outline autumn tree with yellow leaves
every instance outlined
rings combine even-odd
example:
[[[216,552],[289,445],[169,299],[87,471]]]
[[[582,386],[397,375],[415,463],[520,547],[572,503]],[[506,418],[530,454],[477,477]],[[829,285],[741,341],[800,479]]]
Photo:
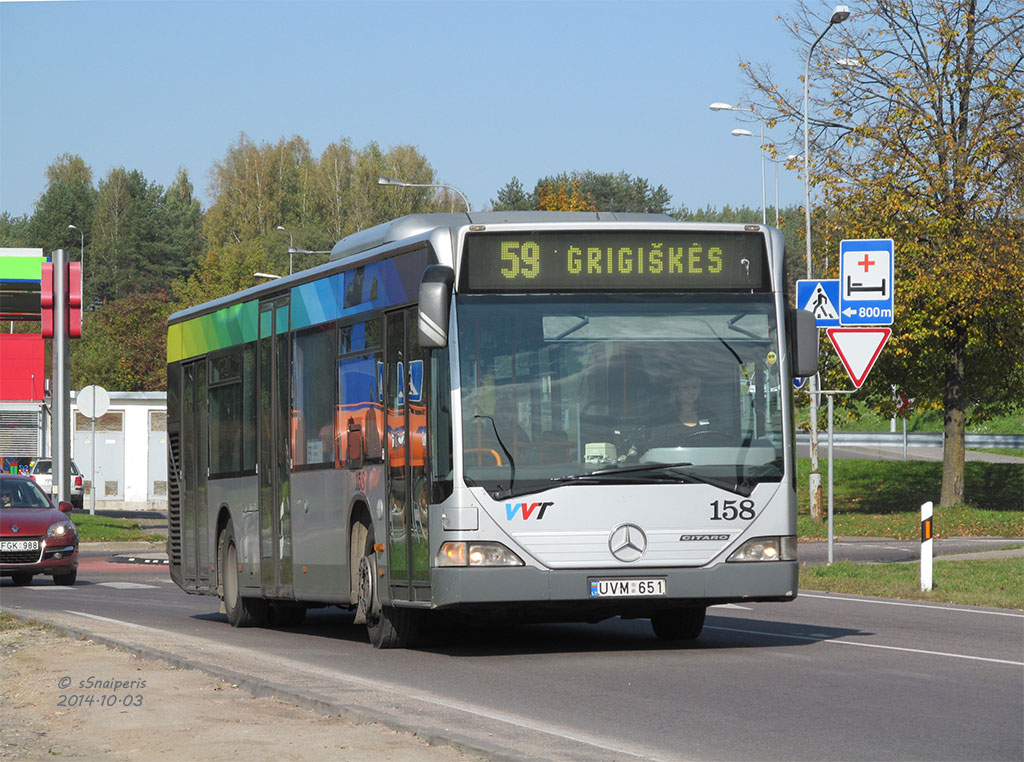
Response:
[[[849,21],[831,28],[815,50],[810,72],[811,176],[817,207],[812,235],[816,276],[835,277],[841,239],[893,238],[896,252],[895,310],[892,336],[863,390],[879,410],[892,412],[892,384],[914,400],[917,409],[942,408],[945,422],[942,506],[964,501],[965,428],[969,416],[978,422],[995,413],[1020,410],[1024,392],[1024,54],[1024,9],[1019,2],[964,0],[879,0],[857,8]],[[794,124],[794,145],[802,145],[802,89],[788,93],[766,68],[743,62],[760,116]],[[806,49],[827,25],[832,5],[802,2],[787,27]],[[838,374],[826,383],[832,388],[844,381]]]
[[[542,211],[596,211],[597,207],[591,199],[581,191],[579,179],[575,178],[571,179],[563,176],[539,185],[537,190],[538,200],[538,209]]]

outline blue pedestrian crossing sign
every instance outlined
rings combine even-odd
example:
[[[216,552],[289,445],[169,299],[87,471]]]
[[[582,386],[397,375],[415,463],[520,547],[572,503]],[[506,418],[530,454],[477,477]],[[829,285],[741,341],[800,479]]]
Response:
[[[841,326],[841,317],[839,309],[839,302],[840,281],[835,279],[797,280],[797,293],[796,304],[797,308],[809,311],[815,315],[816,323],[819,328],[836,327]]]
[[[840,280],[839,309],[842,326],[863,325],[889,325],[893,324],[894,300],[894,243],[892,239],[856,239],[840,241]]]

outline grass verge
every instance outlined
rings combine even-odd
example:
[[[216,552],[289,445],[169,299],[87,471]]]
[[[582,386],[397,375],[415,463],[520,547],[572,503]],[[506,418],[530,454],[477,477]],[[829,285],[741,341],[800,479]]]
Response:
[[[812,565],[800,567],[800,589],[810,590],[1011,609],[1024,609],[1024,587],[1020,584],[1024,576],[1024,558],[935,561],[933,568],[933,589],[924,593],[920,588],[920,567],[919,563],[861,564],[842,560],[830,566]]]
[[[1024,514],[1012,511],[999,511],[979,509],[968,506],[955,506],[947,508],[935,506],[933,518],[933,535],[938,538],[961,537],[1024,537]],[[920,538],[920,509],[906,512],[879,513],[843,512],[836,509],[833,514],[835,536],[872,537],[911,540]],[[827,522],[818,523],[813,521],[807,513],[798,514],[798,537],[807,540],[827,540]]]
[[[966,505],[943,507],[937,505],[942,482],[942,463],[920,461],[838,460],[833,461],[833,495],[835,530],[837,535],[886,537],[898,539],[912,539],[920,536],[920,505],[929,500],[935,503],[934,533],[938,537],[969,536],[991,536],[1016,537],[1024,536],[1024,466],[1017,464],[971,462],[966,464]],[[808,515],[808,489],[809,459],[801,458],[798,462],[797,484],[799,504],[798,527],[800,536],[807,539],[825,539],[827,526],[813,522]]]
[[[82,513],[74,513],[69,516],[78,530],[80,542],[113,542],[146,541],[163,544],[166,539],[163,535],[149,532],[137,521]]]

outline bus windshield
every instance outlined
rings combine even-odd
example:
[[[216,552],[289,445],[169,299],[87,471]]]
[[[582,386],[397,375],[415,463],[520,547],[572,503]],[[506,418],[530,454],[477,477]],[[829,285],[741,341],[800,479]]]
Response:
[[[574,295],[459,295],[456,299],[462,409],[463,474],[468,485],[483,487],[497,499],[567,484],[708,483],[747,494],[757,482],[783,479],[783,401],[775,307],[772,294],[590,294]]]

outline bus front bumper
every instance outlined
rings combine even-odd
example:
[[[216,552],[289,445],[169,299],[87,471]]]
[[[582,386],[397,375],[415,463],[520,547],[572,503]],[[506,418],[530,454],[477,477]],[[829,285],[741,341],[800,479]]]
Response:
[[[747,601],[787,601],[796,598],[798,585],[798,563],[794,560],[764,562],[724,563],[708,568],[639,568],[631,570],[544,570],[531,567],[497,568],[462,567],[433,569],[431,573],[433,606],[439,609],[480,608],[553,609],[572,609],[582,614],[612,611],[606,615],[641,616],[646,612],[681,606]],[[593,580],[665,579],[665,596],[633,598],[605,598],[592,596]]]

